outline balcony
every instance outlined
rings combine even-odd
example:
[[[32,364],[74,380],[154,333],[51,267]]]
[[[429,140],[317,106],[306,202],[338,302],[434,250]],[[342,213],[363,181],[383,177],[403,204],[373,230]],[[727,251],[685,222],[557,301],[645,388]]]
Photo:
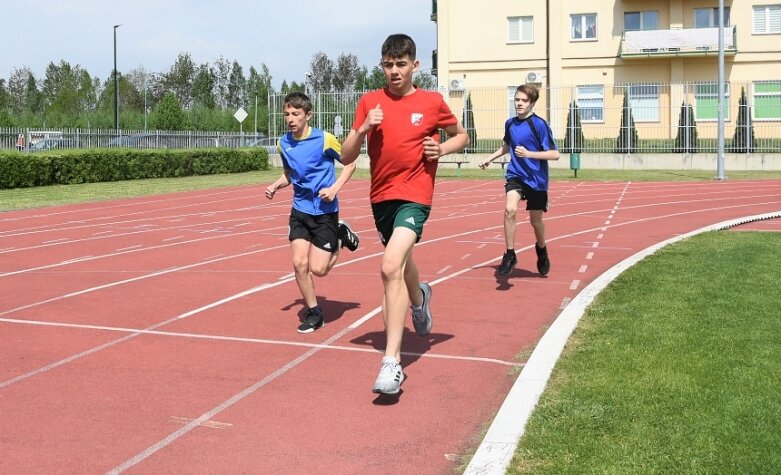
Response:
[[[650,57],[702,56],[718,54],[718,38],[720,27],[701,28],[625,31],[622,36],[620,57],[625,59],[629,58]],[[736,27],[728,26],[721,29],[724,39],[724,55],[733,55],[737,54],[736,39]]]
[[[430,16],[430,20],[436,22],[437,20],[437,0],[432,0],[432,12]]]

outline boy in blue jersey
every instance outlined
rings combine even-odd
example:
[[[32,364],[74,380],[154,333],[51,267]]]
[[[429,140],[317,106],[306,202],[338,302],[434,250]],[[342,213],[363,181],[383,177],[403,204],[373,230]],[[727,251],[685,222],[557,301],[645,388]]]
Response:
[[[559,154],[552,133],[546,121],[532,112],[539,97],[539,90],[532,85],[526,84],[517,87],[514,97],[516,116],[505,121],[504,144],[478,166],[483,169],[496,159],[510,152],[511,159],[507,167],[505,188],[506,194],[506,202],[504,214],[504,232],[507,249],[497,272],[501,275],[508,275],[517,263],[515,249],[516,214],[520,200],[527,200],[526,208],[529,212],[529,219],[534,231],[536,241],[537,269],[541,275],[546,276],[551,268],[546,245],[543,215],[548,209],[548,160],[558,160]]]
[[[337,261],[341,247],[346,247],[351,251],[356,251],[360,240],[346,222],[339,220],[337,194],[355,171],[355,164],[345,165],[337,180],[334,161],[340,159],[341,145],[333,134],[309,126],[308,121],[312,116],[310,99],[304,93],[292,92],[284,98],[283,113],[289,132],[280,139],[277,146],[283,162],[283,175],[265,189],[265,196],[272,200],[278,189],[292,184],[294,189],[293,203],[289,223],[289,233],[296,281],[303,297],[306,307],[304,319],[298,329],[298,333],[310,333],[324,326],[324,318],[316,298],[313,275],[320,277],[327,275]]]

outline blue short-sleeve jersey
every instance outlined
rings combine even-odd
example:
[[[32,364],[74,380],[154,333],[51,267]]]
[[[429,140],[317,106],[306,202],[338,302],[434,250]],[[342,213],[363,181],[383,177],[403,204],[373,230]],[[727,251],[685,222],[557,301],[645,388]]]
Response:
[[[278,145],[284,167],[290,170],[290,179],[294,189],[293,208],[302,212],[312,215],[319,215],[338,212],[338,199],[328,202],[323,201],[319,196],[319,191],[334,184],[336,180],[334,160],[340,160],[341,145],[335,136],[322,130],[309,127],[309,134],[297,141],[290,132],[280,138]]]
[[[515,147],[520,145],[531,151],[543,151],[556,150],[557,148],[553,135],[546,121],[535,114],[531,114],[531,121],[514,117],[507,120],[505,126],[504,142],[510,146],[510,155],[511,159],[508,165],[506,175],[507,179],[518,179],[532,189],[540,191],[547,191],[549,181],[548,160],[540,160],[515,156]],[[532,123],[537,132],[536,137],[531,129]]]

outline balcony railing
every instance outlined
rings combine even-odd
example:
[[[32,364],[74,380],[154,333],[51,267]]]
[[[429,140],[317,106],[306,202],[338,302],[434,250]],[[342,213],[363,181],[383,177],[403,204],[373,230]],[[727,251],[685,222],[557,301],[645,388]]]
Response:
[[[716,27],[706,28],[672,29],[660,30],[641,30],[625,31],[622,38],[620,54],[622,58],[645,57],[666,57],[686,55],[712,55],[718,53],[718,37],[720,29],[724,38],[724,52],[728,55],[733,55],[737,53],[736,38],[736,28],[732,26],[720,28]]]

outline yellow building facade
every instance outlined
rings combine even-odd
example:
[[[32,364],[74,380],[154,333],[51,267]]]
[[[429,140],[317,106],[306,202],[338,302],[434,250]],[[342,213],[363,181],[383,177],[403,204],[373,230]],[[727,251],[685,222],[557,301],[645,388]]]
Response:
[[[594,140],[614,138],[621,126],[622,110],[629,106],[640,138],[665,144],[678,135],[684,105],[691,106],[700,139],[713,139],[717,132],[719,35],[723,40],[725,85],[724,92],[725,136],[732,139],[741,109],[741,94],[745,94],[744,112],[749,111],[756,140],[781,138],[781,0],[725,0],[723,24],[720,28],[718,0],[524,0],[433,0],[431,20],[437,25],[437,49],[433,54],[433,64],[440,90],[456,112],[464,110],[468,96],[478,137],[501,139],[503,121],[513,113],[510,105],[515,86],[525,83],[539,84],[542,93],[535,112],[548,119],[557,137],[564,137],[572,105],[576,105],[586,139]]]

